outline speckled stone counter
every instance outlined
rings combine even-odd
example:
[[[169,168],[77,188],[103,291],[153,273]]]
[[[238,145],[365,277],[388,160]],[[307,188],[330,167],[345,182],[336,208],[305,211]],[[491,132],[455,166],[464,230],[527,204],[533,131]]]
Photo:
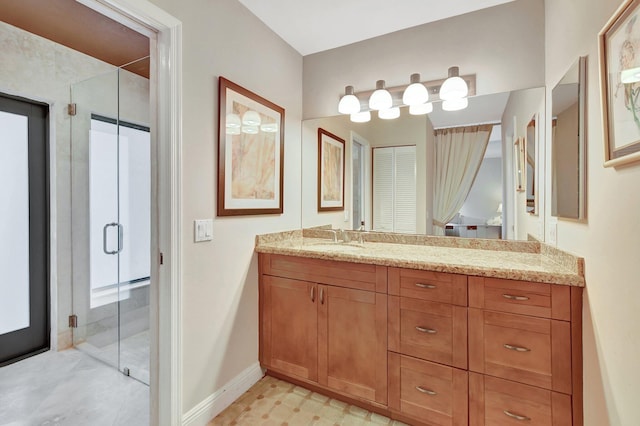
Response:
[[[583,259],[535,241],[512,241],[407,235],[376,233],[364,233],[365,240],[364,244],[357,244],[357,232],[347,232],[349,243],[333,243],[331,231],[321,229],[292,231],[256,236],[256,252],[266,253],[407,268],[480,276],[576,286],[584,287],[584,266]]]

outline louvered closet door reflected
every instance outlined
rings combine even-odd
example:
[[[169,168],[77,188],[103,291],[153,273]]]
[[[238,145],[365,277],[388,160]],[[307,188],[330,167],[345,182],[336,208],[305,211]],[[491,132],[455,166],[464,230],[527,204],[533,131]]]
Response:
[[[374,230],[385,232],[416,233],[416,150],[415,146],[373,148],[373,222]]]

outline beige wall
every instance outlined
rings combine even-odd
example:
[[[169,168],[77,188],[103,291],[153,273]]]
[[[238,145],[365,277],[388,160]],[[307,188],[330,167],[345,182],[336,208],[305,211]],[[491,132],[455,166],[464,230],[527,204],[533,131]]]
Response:
[[[257,256],[254,252],[255,234],[300,228],[300,183],[302,88],[302,57],[270,30],[236,0],[193,0],[186,2],[167,0],[153,0],[157,5],[183,22],[182,58],[183,62],[182,171],[182,295],[183,413],[188,411],[258,360],[258,285]],[[215,218],[217,155],[217,76],[223,76],[285,108],[284,214],[273,215]],[[194,243],[193,220],[214,217],[213,242]]]
[[[543,86],[544,58],[544,2],[540,0],[517,0],[506,4],[396,32],[338,48],[304,57],[304,118],[315,118],[337,115],[337,102],[346,85],[354,85],[356,92],[374,89],[376,80],[385,79],[388,87],[408,84],[410,73],[420,72],[423,81],[446,78],[449,66],[459,66],[461,74],[477,74],[477,94],[487,94]],[[361,19],[367,19],[364,13]]]
[[[546,32],[548,42],[546,48],[546,72],[547,98],[551,99],[551,90],[580,55],[588,55],[587,74],[587,136],[588,224],[558,219],[557,230],[557,247],[584,256],[586,265],[586,292],[584,300],[584,398],[585,426],[635,425],[640,417],[640,405],[638,401],[640,342],[637,331],[640,320],[640,288],[638,276],[638,262],[640,251],[640,233],[638,184],[640,180],[640,163],[617,169],[603,167],[604,152],[598,67],[597,35],[620,4],[620,0],[556,0],[545,2]],[[550,206],[545,213],[550,220]],[[547,120],[548,134],[552,122]]]

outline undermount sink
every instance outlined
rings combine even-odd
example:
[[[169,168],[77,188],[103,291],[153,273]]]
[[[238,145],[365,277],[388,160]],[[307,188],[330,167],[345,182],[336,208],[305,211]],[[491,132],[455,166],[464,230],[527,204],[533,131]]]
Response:
[[[322,243],[312,243],[304,244],[304,246],[309,248],[328,249],[339,251],[355,251],[360,250],[364,248],[364,246],[353,243],[340,243],[324,242]]]

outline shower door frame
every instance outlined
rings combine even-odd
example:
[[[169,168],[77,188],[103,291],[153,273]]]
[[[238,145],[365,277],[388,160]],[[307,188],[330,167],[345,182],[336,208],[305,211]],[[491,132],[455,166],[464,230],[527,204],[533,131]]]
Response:
[[[182,236],[181,225],[181,154],[182,136],[181,132],[182,98],[181,76],[182,72],[182,23],[177,19],[147,0],[77,0],[82,4],[118,22],[144,34],[151,33],[151,73],[150,82],[152,145],[151,258],[151,343],[150,424],[163,425],[177,425],[182,423],[182,388],[180,319],[181,315],[181,268],[180,243]]]

